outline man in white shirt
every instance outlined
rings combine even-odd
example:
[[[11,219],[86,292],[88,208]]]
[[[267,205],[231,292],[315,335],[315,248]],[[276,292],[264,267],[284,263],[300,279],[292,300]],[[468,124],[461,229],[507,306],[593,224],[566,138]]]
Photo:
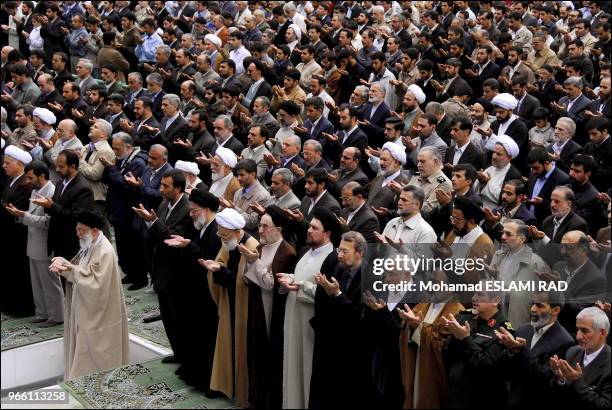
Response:
[[[232,49],[229,55],[229,59],[235,62],[236,66],[236,75],[238,76],[245,72],[243,65],[243,61],[245,57],[251,56],[251,53],[244,47],[242,43],[244,36],[243,32],[237,30],[231,34],[229,42]]]
[[[398,217],[393,219],[387,223],[382,235],[377,235],[381,242],[387,243],[389,239],[393,242],[398,242],[410,244],[431,244],[437,242],[437,235],[431,226],[425,221],[421,215],[421,211],[425,198],[424,190],[414,185],[407,185],[401,191],[398,202]]]

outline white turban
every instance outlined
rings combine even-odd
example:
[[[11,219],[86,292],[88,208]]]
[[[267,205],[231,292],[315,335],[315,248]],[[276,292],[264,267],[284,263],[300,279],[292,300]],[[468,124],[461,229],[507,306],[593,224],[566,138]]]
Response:
[[[34,109],[33,114],[34,117],[38,117],[40,120],[49,125],[52,125],[56,123],[56,117],[53,112],[45,108],[42,108],[38,107]]]
[[[298,43],[300,42],[302,33],[300,28],[297,24],[293,23],[289,25],[288,28],[292,28],[296,36]]]
[[[508,93],[502,93],[495,96],[492,100],[492,104],[507,110],[513,110],[517,107],[518,103],[517,99],[512,95]]]
[[[212,34],[208,34],[204,37],[205,41],[205,42],[209,42],[213,44],[218,48],[221,48],[222,46],[222,40],[216,35]]]
[[[13,145],[9,145],[4,151],[5,155],[15,159],[16,160],[21,162],[25,165],[29,164],[33,160],[30,154],[20,148]]]
[[[222,147],[218,147],[215,153],[215,156],[218,156],[223,162],[223,163],[231,168],[235,167],[238,161],[237,162],[237,157],[233,151],[227,148]]]
[[[419,86],[415,84],[411,84],[408,88],[407,90],[412,93],[419,104],[421,104],[426,100],[426,96],[425,94]]]
[[[235,230],[244,228],[246,222],[243,216],[233,208],[224,208],[221,212],[217,213],[215,219],[219,226],[228,229]]]
[[[393,142],[387,142],[383,145],[382,150],[386,150],[390,152],[391,156],[402,164],[406,164],[406,154],[405,149],[404,149],[399,145]]]
[[[495,136],[491,138],[493,143],[502,145],[509,156],[513,159],[517,157],[519,153],[519,148],[515,141],[510,137],[506,135],[500,135],[495,137]]]
[[[180,160],[178,160],[175,165],[175,169],[179,170],[195,175],[199,175],[200,170],[197,164],[193,162],[189,162]]]

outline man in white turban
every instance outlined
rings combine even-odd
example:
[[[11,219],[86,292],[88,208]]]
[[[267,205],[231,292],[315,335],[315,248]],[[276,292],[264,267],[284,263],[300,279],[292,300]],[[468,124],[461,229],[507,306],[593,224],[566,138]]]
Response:
[[[38,137],[46,141],[50,140],[55,133],[55,129],[53,127],[57,121],[55,114],[51,111],[45,108],[36,107],[33,112],[33,125]],[[28,150],[34,159],[42,159],[44,151],[40,143],[35,144],[31,144],[25,141],[20,145]]]
[[[29,207],[29,199],[31,195],[32,187],[28,182],[25,174],[25,165],[30,163],[32,159],[28,153],[13,145],[8,145],[4,151],[3,168],[6,174],[10,178],[1,194],[2,204],[0,211],[0,257],[5,274],[2,280],[2,290],[0,294],[2,298],[2,313],[23,317],[33,316],[34,312],[34,305],[29,268],[29,262],[26,251],[27,245],[28,230],[26,226],[18,222],[12,210],[27,211]]]
[[[211,161],[212,183],[209,191],[214,195],[218,197],[223,197],[229,201],[233,200],[235,192],[240,188],[240,183],[233,173],[233,169],[237,163],[237,158],[234,152],[228,148],[218,147],[215,153],[214,157]]]
[[[369,193],[366,204],[372,208],[381,220],[381,226],[386,224],[390,211],[396,207],[395,192],[391,189],[390,184],[394,181],[399,184],[403,185],[407,182],[407,178],[401,173],[402,166],[406,161],[406,155],[405,150],[397,144],[390,142],[386,142],[382,147],[379,159],[380,171],[378,175],[367,185],[366,189]]]
[[[497,207],[500,203],[500,196],[502,188],[505,182],[512,179],[521,179],[522,173],[515,167],[511,164],[511,160],[519,155],[519,149],[515,141],[507,135],[500,135],[498,136],[492,136],[490,140],[494,145],[492,159],[492,165],[484,171],[480,170],[478,173],[478,179],[482,187],[481,192],[484,207],[491,209]]]
[[[408,88],[407,92],[409,92],[413,94],[419,105],[424,103],[426,99],[426,96],[422,89],[418,85],[414,84],[411,84]]]
[[[526,158],[528,151],[528,135],[529,131],[527,126],[512,112],[517,108],[519,103],[513,95],[506,93],[501,93],[493,98],[492,103],[495,108],[495,112],[496,120],[492,122],[489,130],[483,130],[477,127],[476,131],[482,134],[485,139],[482,143],[488,151],[495,151],[495,136],[506,135],[512,139],[518,147],[518,153],[514,158],[512,162],[519,170],[523,171],[527,169]]]
[[[43,122],[49,125],[53,125],[55,124],[57,119],[53,112],[48,109],[44,108],[36,107],[33,112],[33,117],[38,118]]]
[[[210,389],[224,393],[229,398],[234,398],[239,406],[246,406],[248,402],[247,330],[248,312],[248,290],[244,277],[247,264],[247,259],[258,255],[257,249],[259,245],[258,241],[243,230],[246,222],[243,216],[233,208],[226,208],[215,216],[215,220],[218,226],[217,235],[221,238],[222,246],[215,260],[199,260],[200,264],[208,271],[208,282],[211,295],[217,306],[219,317]]]
[[[198,165],[194,162],[190,162],[186,161],[178,160],[175,165],[175,169],[182,171],[186,179],[186,183],[185,192],[190,194],[193,189],[201,188],[207,190],[206,184],[204,184],[198,176],[200,172]]]
[[[213,34],[207,34],[204,38],[206,46],[207,51],[206,51],[210,58],[211,67],[216,73],[219,69],[220,63],[224,58],[219,51],[222,47],[223,43],[221,39],[217,35]]]

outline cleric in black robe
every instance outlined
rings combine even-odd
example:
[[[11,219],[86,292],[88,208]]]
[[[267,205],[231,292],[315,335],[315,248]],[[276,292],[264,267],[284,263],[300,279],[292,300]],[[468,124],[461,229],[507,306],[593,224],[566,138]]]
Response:
[[[0,258],[2,265],[2,299],[1,304],[2,312],[19,317],[34,316],[34,306],[29,267],[29,261],[27,255],[27,244],[28,230],[26,225],[17,222],[16,217],[10,214],[5,207],[10,204],[20,210],[27,211],[29,207],[29,199],[33,188],[26,180],[24,168],[32,159],[30,154],[15,146],[9,146],[4,150],[3,169],[9,179],[1,195],[2,205],[0,209],[0,225],[1,229]]]
[[[279,285],[275,278],[276,273],[293,272],[297,259],[295,249],[283,238],[282,231],[289,223],[288,218],[280,207],[273,205],[266,208],[266,213],[262,216],[259,227],[260,246],[257,247],[257,254],[251,255],[251,262],[245,274],[249,291],[249,313],[247,325],[247,352],[249,376],[249,402],[256,408],[280,409],[282,404],[284,314],[287,295],[279,293]]]
[[[221,247],[221,241],[217,234],[217,225],[215,217],[219,207],[219,201],[217,197],[202,189],[197,188],[192,190],[189,196],[189,213],[193,221],[193,227],[184,238],[179,236],[166,240],[168,246],[179,248],[183,248],[180,260],[184,265],[182,271],[184,275],[179,284],[182,297],[181,299],[178,328],[185,348],[185,357],[177,373],[185,382],[205,392],[209,391],[218,322],[217,308],[210,294],[206,272],[198,262],[198,259],[210,260],[215,258]],[[195,318],[201,332],[199,337],[193,337],[193,322]]]

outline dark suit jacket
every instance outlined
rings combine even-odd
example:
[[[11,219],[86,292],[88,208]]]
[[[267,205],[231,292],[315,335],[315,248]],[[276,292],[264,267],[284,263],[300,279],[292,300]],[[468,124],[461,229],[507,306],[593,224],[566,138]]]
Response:
[[[606,344],[603,349],[595,359],[587,366],[583,368],[583,374],[581,378],[572,383],[567,383],[561,387],[553,381],[556,390],[562,394],[561,398],[565,406],[569,408],[609,408],[611,399],[611,350],[610,346]],[[574,346],[568,350],[565,358],[570,363],[582,362],[585,352],[578,346]]]
[[[450,146],[451,141],[451,137],[450,135],[451,131],[452,119],[449,115],[444,115],[444,117],[440,120],[436,126],[436,133],[443,139],[446,144]]]
[[[65,69],[64,71],[58,72],[54,78],[54,84],[57,91],[61,94],[63,89],[63,85],[67,82],[72,82],[74,78],[73,76],[68,69]]]
[[[316,126],[313,129],[313,123],[308,119],[304,121],[304,127],[308,129],[308,133],[305,137],[308,139],[313,139],[318,141],[323,146],[323,158],[328,162],[333,163],[336,156],[338,156],[338,145],[333,143],[320,134],[325,133],[334,134],[334,128],[331,122],[326,117],[321,117]]]
[[[66,48],[64,40],[65,36],[61,29],[63,27],[67,26],[60,16],[54,20],[49,22],[41,27],[40,34],[44,41],[44,49],[47,54],[49,62],[54,52],[62,52],[66,51]]]
[[[361,125],[359,126],[362,130],[369,138],[370,145],[378,147],[382,146],[385,142],[384,131],[385,121],[390,115],[390,109],[387,104],[383,101],[377,108],[372,117],[372,112],[373,106],[369,103],[364,106],[364,119],[369,121],[369,125]]]
[[[112,94],[119,94],[123,96],[127,95],[127,89],[121,85],[117,82],[114,82],[111,86],[107,91],[109,96]]]
[[[245,147],[244,146],[236,137],[237,136],[231,136],[227,142],[222,146],[233,151],[237,156],[241,155],[242,151]]]
[[[134,189],[134,194],[137,198],[138,202],[143,204],[146,210],[157,209],[162,200],[161,192],[159,190],[161,180],[164,174],[173,169],[173,168],[169,163],[165,163],[151,179],[151,177],[153,170],[149,167],[144,171],[142,177],[143,185],[138,188]],[[143,220],[137,215],[135,215],[132,223],[134,227],[139,230],[146,236],[148,236],[148,230],[146,230]]]
[[[143,150],[148,151],[152,145],[156,143],[161,141],[160,134],[156,139],[156,134],[142,127],[139,128],[140,124],[148,125],[154,128],[160,128],[160,123],[156,120],[154,116],[152,116],[144,121],[140,120],[136,120],[133,125],[132,136],[135,146],[140,146]]]
[[[114,133],[122,132],[123,130],[120,125],[121,120],[123,119],[127,119],[127,116],[122,112],[118,115],[110,122],[112,127],[112,135],[116,134]],[[111,119],[109,115],[109,120]]]
[[[35,107],[45,108],[49,109],[49,103],[58,103],[63,106],[67,103],[66,102],[63,96],[56,90],[50,93],[41,93],[35,103]]]
[[[437,99],[438,102],[443,102],[454,96],[455,91],[458,87],[463,86],[469,86],[468,82],[459,76],[458,75],[451,83],[448,88],[446,92],[440,95]]]
[[[553,222],[554,216],[550,215],[542,222],[542,231],[551,239],[551,243],[559,244],[564,234],[570,231],[578,230],[588,234],[588,226],[585,220],[572,211],[571,211],[565,218],[557,230],[556,234],[553,238],[554,224]]]
[[[313,216],[313,211],[317,208],[326,208],[338,215],[341,209],[339,203],[333,198],[329,192],[325,192],[319,201],[315,205],[310,212],[308,212],[310,205],[310,197],[306,196],[302,199],[301,204],[299,209],[304,216],[304,221],[310,222]]]
[[[249,107],[248,107],[251,112],[252,112],[254,103],[257,98],[265,96],[271,100],[272,98],[272,89],[270,85],[267,81],[263,80],[265,81],[260,85],[255,94],[255,95],[251,101]],[[247,91],[248,93],[248,88]]]
[[[163,145],[165,145],[168,149],[168,160],[172,166],[176,161],[183,158],[185,149],[174,144],[173,142],[178,139],[184,139],[188,137],[190,130],[187,122],[180,114],[170,125],[166,130],[166,124],[168,120],[167,116],[163,118],[160,124],[160,132],[162,136]]]
[[[485,157],[484,153],[477,147],[471,142],[470,142],[462,154],[459,159],[458,164],[472,164],[478,170],[486,168]],[[448,163],[452,164],[454,159],[455,151],[455,147],[450,145],[447,149],[445,158],[444,163]],[[445,173],[450,177],[451,172],[445,169]]]
[[[537,226],[537,220],[534,216],[525,205],[526,204],[521,204],[515,213],[513,219],[521,220],[526,223],[524,224]],[[501,242],[501,238],[503,231],[503,225],[500,223],[498,223],[493,226],[489,226],[483,221],[482,227],[483,231],[493,239]],[[494,208],[493,212],[496,213],[502,214],[504,210],[502,206]]]
[[[573,337],[556,321],[537,342],[531,349],[531,344],[534,334],[534,328],[529,324],[522,325],[517,330],[515,336],[523,338],[527,341],[526,346],[514,355],[508,357],[511,383],[508,408],[521,408],[525,406],[538,406],[547,407],[552,404],[550,400],[557,400],[550,388],[550,382],[554,376],[549,366],[549,358],[555,355],[562,358],[568,349],[575,344]],[[556,404],[562,404],[555,401]]]
[[[571,187],[574,192],[574,200],[572,203],[574,211],[585,220],[588,221],[589,229],[589,234],[594,237],[601,228],[607,225],[602,202],[597,199],[598,192],[591,182],[587,182],[580,186],[577,186],[573,183]]]
[[[368,243],[376,243],[377,239],[373,232],[380,232],[380,227],[378,218],[371,208],[365,203],[354,216],[346,227],[346,231],[356,231],[362,234]],[[346,208],[343,208],[340,213],[340,217],[341,217],[348,221],[350,210]]]
[[[520,104],[520,106],[517,106],[514,113],[519,116],[519,117],[527,126],[529,128],[533,127],[534,123],[532,116],[535,109],[541,106],[540,101],[535,97],[528,93],[527,93]]]
[[[601,112],[605,118],[610,118],[612,115],[612,109],[610,99],[602,101],[601,97],[591,102],[587,107],[586,110],[590,111],[594,113]],[[603,103],[603,109],[601,108]]]
[[[69,260],[74,257],[80,248],[78,238],[75,233],[76,225],[76,212],[83,209],[93,209],[94,203],[93,194],[88,181],[81,174],[77,174],[71,182],[67,185],[62,195],[63,180],[57,184],[53,198],[53,205],[44,212],[51,216],[51,218],[49,226],[48,241],[48,251],[56,256],[61,256]]]
[[[159,121],[163,118],[163,114],[161,108],[162,100],[166,93],[162,90],[156,95],[158,96],[153,96],[155,95],[151,94],[151,98],[153,98],[153,113],[156,119]]]
[[[529,205],[529,207],[538,221],[543,221],[547,216],[551,214],[550,207],[550,197],[554,188],[560,185],[565,185],[569,183],[569,177],[566,173],[556,167],[544,184],[537,196],[542,198],[543,202],[538,205]],[[538,178],[533,173],[529,176],[528,185],[528,194],[529,198],[533,198],[533,192],[535,184]]]
[[[599,145],[592,141],[585,145],[583,151],[584,154],[593,156],[598,166],[593,170],[590,181],[597,189],[603,192],[609,191],[611,185],[612,175],[612,167],[609,166],[612,162],[612,138],[608,137],[604,142]]]
[[[153,243],[152,266],[152,270],[151,274],[154,287],[156,291],[165,290],[180,278],[176,273],[174,267],[176,260],[180,260],[180,250],[168,246],[163,242],[172,235],[179,235],[184,236],[190,231],[192,224],[192,220],[189,214],[189,203],[186,193],[181,198],[168,217],[169,207],[168,209],[169,202],[165,200],[160,204],[157,211],[158,219],[153,223],[149,229],[149,233]]]
[[[581,94],[579,98],[574,102],[569,111],[565,110],[558,115],[561,117],[570,117],[576,124],[576,132],[574,138],[579,144],[583,145],[589,141],[588,137],[585,132],[585,126],[588,119],[585,117],[584,112],[592,101],[583,94]],[[559,104],[564,105],[566,109],[570,100],[568,96],[564,96],[559,100]]]
[[[144,88],[135,93],[130,91],[125,97],[125,103],[123,108],[126,115],[131,121],[135,121],[136,119],[134,112],[134,108],[135,102],[137,98],[146,96],[151,97],[147,90]]]
[[[569,169],[571,162],[572,158],[576,155],[582,152],[582,147],[578,144],[572,139],[567,142],[563,148],[560,154],[560,159],[555,162],[556,167],[560,169],[566,173],[569,173]],[[551,143],[546,149],[547,152],[553,154],[553,146]]]
[[[302,169],[305,169],[305,164],[302,156],[299,154],[293,158],[285,164],[283,162],[283,158],[280,159],[281,162],[279,166],[271,169],[269,167],[266,171],[265,181],[268,186],[272,185],[271,184],[271,179],[274,171],[279,168],[284,168],[291,169],[291,164],[295,164]]]

